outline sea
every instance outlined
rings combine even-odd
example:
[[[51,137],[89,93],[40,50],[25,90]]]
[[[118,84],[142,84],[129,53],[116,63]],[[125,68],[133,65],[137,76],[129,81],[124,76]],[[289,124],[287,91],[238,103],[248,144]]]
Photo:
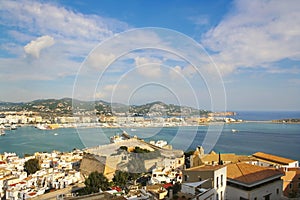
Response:
[[[193,150],[198,146],[203,146],[206,153],[213,151],[223,153],[233,153],[245,155],[250,155],[256,152],[264,152],[300,161],[300,124],[280,124],[272,123],[268,120],[291,118],[300,118],[300,111],[287,112],[285,111],[267,112],[259,111],[236,111],[237,115],[232,117],[238,119],[247,120],[248,122],[225,124],[218,124],[207,126],[173,127],[129,128],[63,128],[52,130],[40,130],[32,126],[26,126],[20,127],[16,130],[6,130],[6,135],[0,137],[0,154],[7,152],[14,152],[22,157],[27,154],[32,154],[35,152],[51,152],[55,150],[64,152],[71,151],[75,148],[80,149],[102,145],[109,144],[111,136],[121,134],[125,130],[129,135],[138,137],[148,141],[164,140],[173,146],[173,149],[181,149],[185,151]]]

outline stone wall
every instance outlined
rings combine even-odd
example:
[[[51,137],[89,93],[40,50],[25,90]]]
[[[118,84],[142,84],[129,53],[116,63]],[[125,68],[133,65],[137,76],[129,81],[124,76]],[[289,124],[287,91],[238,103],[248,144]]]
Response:
[[[100,173],[104,173],[105,171],[105,167],[106,159],[105,157],[101,157],[94,155],[86,153],[87,154],[84,154],[80,167],[80,171],[83,175],[84,177],[88,177],[88,175],[92,172],[97,171]]]

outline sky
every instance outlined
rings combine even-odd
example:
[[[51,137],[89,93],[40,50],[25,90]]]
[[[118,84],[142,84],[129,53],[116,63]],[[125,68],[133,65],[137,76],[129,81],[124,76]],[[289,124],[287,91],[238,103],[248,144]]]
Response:
[[[153,101],[160,101],[182,105],[187,105],[209,110],[300,110],[300,2],[296,0],[283,1],[279,0],[212,1],[184,0],[165,1],[127,0],[122,1],[100,0],[79,1],[75,0],[53,1],[28,1],[20,0],[18,1],[0,1],[0,101],[23,102],[39,99],[72,97],[83,100],[101,99],[106,101],[130,104],[141,104]]]

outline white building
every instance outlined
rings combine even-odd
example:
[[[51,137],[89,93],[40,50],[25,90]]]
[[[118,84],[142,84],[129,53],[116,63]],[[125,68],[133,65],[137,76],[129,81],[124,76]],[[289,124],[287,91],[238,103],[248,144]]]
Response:
[[[208,191],[213,192],[214,195],[209,197],[208,199],[217,200],[223,200],[225,199],[225,195],[227,171],[226,166],[222,165],[218,165],[212,166],[208,165],[205,165],[201,166],[195,167],[184,170],[183,171],[183,185],[189,183],[189,184],[204,181],[201,185],[200,188],[205,189]]]
[[[265,167],[269,167],[282,168],[285,170],[288,168],[292,168],[299,167],[299,165],[298,161],[282,157],[274,155],[261,152],[258,152],[252,155],[257,161],[256,165]]]
[[[209,200],[215,199],[216,194],[217,194],[215,189],[211,188],[202,188],[201,185],[202,185],[210,179],[208,179],[206,180],[197,182],[185,183],[182,184],[181,191],[183,194],[192,195],[191,199],[200,200],[206,200],[211,199]]]
[[[282,195],[282,182],[281,177],[284,174],[279,170],[272,168],[267,168],[249,164],[245,163],[237,163],[235,164],[231,164],[227,165],[227,178],[226,199],[231,200],[277,200],[281,199]]]

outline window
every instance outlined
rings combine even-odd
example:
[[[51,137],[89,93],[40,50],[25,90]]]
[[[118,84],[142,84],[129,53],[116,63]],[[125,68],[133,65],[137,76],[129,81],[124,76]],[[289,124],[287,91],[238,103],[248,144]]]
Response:
[[[221,176],[221,186],[223,186],[223,173]]]
[[[298,188],[300,188],[300,183],[298,183]]]
[[[219,194],[217,192],[216,196],[216,200],[219,200]]]
[[[223,200],[223,191],[221,191],[220,196],[221,196],[221,200]]]
[[[201,181],[202,181],[202,179],[199,175],[198,177],[198,180]]]
[[[217,177],[216,183],[216,187],[219,188],[219,177]]]
[[[292,189],[293,185],[291,182],[289,185],[289,189]]]
[[[264,200],[270,200],[270,198],[271,194],[266,195],[264,196]]]
[[[257,200],[257,197],[255,197],[254,200]]]
[[[276,194],[279,194],[279,189],[277,188],[276,190]]]

